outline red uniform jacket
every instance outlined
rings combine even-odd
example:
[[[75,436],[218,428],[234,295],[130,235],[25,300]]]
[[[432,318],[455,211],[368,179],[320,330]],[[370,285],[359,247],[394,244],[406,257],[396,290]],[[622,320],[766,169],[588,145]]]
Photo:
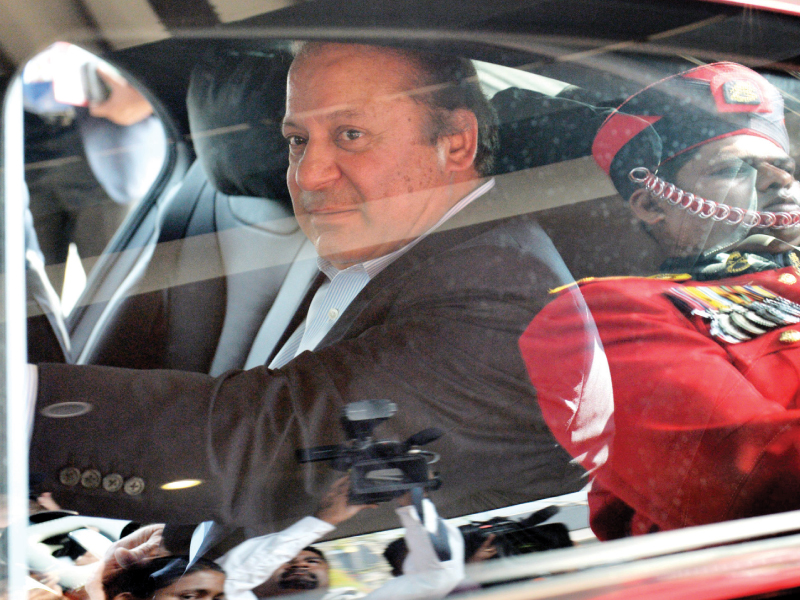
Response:
[[[605,539],[800,508],[800,412],[798,405],[800,374],[800,323],[780,325],[735,344],[712,335],[709,319],[678,307],[670,297],[670,289],[756,284],[787,300],[800,302],[800,274],[792,267],[707,282],[628,278],[601,279],[572,287],[538,314],[519,342],[546,420],[561,444],[595,474],[590,500],[592,527],[600,539]],[[613,389],[613,420],[591,424],[596,415],[610,412],[610,395],[586,385],[589,365],[602,363],[602,351],[596,344],[594,325],[585,313],[581,293],[593,316],[608,361]],[[610,458],[601,465],[587,463],[587,457],[597,456],[601,447],[610,448]]]

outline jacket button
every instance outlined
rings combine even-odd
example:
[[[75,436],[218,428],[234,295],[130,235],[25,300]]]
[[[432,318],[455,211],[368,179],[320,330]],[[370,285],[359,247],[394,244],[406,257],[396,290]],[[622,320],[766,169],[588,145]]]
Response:
[[[145,483],[143,479],[139,477],[130,477],[124,484],[124,492],[129,495],[134,496],[139,495],[143,492],[145,487]]]
[[[778,282],[788,285],[793,285],[797,282],[797,278],[793,275],[789,273],[782,273],[778,278]]]
[[[794,330],[788,330],[781,333],[779,337],[779,342],[786,344],[792,344],[800,342],[800,331]]]
[[[112,493],[120,491],[123,487],[123,477],[118,474],[114,473],[105,476],[102,481],[102,485],[104,490],[108,492]]]
[[[62,485],[68,486],[72,487],[78,484],[81,478],[81,473],[77,468],[73,467],[68,467],[63,469],[59,473],[59,480]]]
[[[94,469],[88,469],[81,474],[80,482],[83,487],[87,489],[92,489],[96,488],[100,486],[102,476],[98,470]]]

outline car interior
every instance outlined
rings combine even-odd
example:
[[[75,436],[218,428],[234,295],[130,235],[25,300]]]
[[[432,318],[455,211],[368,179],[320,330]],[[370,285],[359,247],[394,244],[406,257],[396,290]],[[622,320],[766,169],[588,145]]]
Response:
[[[454,15],[414,4],[415,12],[377,13],[366,3],[331,2],[329,30],[310,25],[317,16],[312,3],[302,3],[207,31],[100,53],[148,98],[167,131],[167,158],[152,188],[129,214],[100,257],[86,257],[87,282],[73,311],[62,313],[44,270],[28,257],[28,361],[102,365],[146,369],[176,369],[216,375],[267,363],[297,324],[291,318],[321,282],[313,249],[295,221],[285,180],[288,158],[280,129],[292,39],[327,39],[413,45],[487,62],[504,75],[502,83],[485,76],[498,117],[500,142],[493,173],[512,201],[498,217],[533,212],[575,278],[654,274],[661,259],[655,242],[633,218],[612,184],[591,158],[593,136],[611,110],[642,85],[725,55],[759,70],[785,93],[788,131],[800,132],[800,84],[791,68],[796,68],[796,21],[777,13],[759,14],[760,28],[787,34],[746,41],[736,33],[753,16],[732,6],[660,2],[637,9],[658,11],[658,23],[643,16],[631,23],[632,2],[610,2],[607,13],[598,18],[588,2],[570,1],[568,11],[558,2],[502,2],[499,7],[476,6],[472,14]],[[575,541],[586,544],[587,510],[584,503],[567,519]],[[475,571],[487,583],[524,577],[512,566],[501,574]],[[34,541],[41,549],[42,537],[66,533],[49,528]],[[531,72],[543,78],[538,84],[527,78]],[[604,28],[604,40],[597,39],[598,28]],[[553,572],[569,571],[561,564]]]

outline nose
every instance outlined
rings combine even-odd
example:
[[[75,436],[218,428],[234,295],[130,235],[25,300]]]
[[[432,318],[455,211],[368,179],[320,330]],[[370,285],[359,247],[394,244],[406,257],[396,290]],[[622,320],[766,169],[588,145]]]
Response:
[[[323,189],[338,179],[340,175],[340,171],[336,161],[336,149],[333,144],[325,141],[309,140],[302,155],[298,160],[294,176],[297,184],[302,191],[315,191]]]
[[[303,569],[307,569],[310,567],[310,563],[303,557],[296,557],[289,562],[289,568],[296,570]]]
[[[771,190],[776,191],[785,188],[789,188],[795,183],[795,179],[793,175],[784,169],[772,164],[764,162],[759,164],[757,170],[757,180],[756,185],[759,192],[763,193]]]

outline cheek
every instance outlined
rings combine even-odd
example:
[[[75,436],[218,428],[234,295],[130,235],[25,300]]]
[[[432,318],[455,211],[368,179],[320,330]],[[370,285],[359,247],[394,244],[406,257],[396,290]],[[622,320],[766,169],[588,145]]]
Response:
[[[315,574],[319,583],[322,585],[327,585],[329,582],[329,576],[328,569],[320,568],[316,570]]]
[[[749,208],[750,204],[756,199],[756,191],[754,185],[749,181],[742,181],[738,182],[718,182],[714,184],[701,185],[697,186],[697,194],[704,198],[727,204],[731,206],[743,208]]]
[[[714,222],[709,219],[702,219],[696,216],[690,214],[686,211],[677,207],[670,206],[670,211],[668,214],[667,223],[672,234],[676,239],[685,240],[700,240],[708,235],[713,226]]]
[[[291,163],[287,170],[286,177],[287,185],[293,196],[295,192],[291,191],[297,189],[296,178],[296,166]]]

